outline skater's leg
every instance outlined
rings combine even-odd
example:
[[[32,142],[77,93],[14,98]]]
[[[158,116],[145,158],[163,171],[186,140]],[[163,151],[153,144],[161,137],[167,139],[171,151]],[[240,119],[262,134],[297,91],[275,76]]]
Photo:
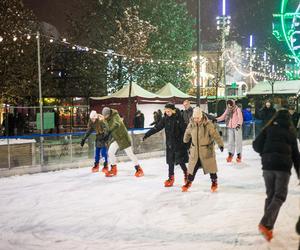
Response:
[[[118,144],[116,143],[118,142],[113,142],[110,146],[108,150],[108,158],[111,166],[112,165],[116,165],[117,161],[116,157],[116,153],[119,148]]]
[[[100,154],[101,148],[99,147],[95,147],[95,164],[99,164],[100,158]]]
[[[139,166],[139,163],[137,158],[133,152],[132,147],[129,147],[125,149],[125,152],[130,159],[134,164],[135,166]]]
[[[168,164],[168,175],[170,179],[172,176],[174,176],[174,171],[175,165],[173,164]]]
[[[238,156],[241,156],[242,152],[242,140],[243,142],[242,134],[242,130],[240,129],[238,130],[233,131],[235,132],[235,137],[236,147],[236,151]]]
[[[217,178],[218,178],[216,173],[210,173],[210,178],[212,182],[217,182]]]
[[[184,173],[187,173],[187,168],[185,163],[181,163],[180,166]]]
[[[229,128],[228,129],[228,153],[234,155],[235,151],[235,129]]]
[[[103,159],[104,157],[104,166],[106,166],[108,162],[107,148],[105,146],[101,148],[101,155]]]
[[[199,159],[198,161],[194,168],[193,173],[194,174],[190,174],[190,172],[188,176],[188,181],[191,182],[193,182],[197,172],[201,165],[201,161]]]

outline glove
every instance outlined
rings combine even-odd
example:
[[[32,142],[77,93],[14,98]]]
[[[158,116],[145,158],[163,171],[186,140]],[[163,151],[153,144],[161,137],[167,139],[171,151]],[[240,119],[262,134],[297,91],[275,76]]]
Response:
[[[223,152],[224,151],[224,147],[222,146],[218,148],[221,150],[219,151]]]
[[[85,139],[82,139],[80,143],[81,147],[83,147],[85,143]]]
[[[144,141],[149,137],[147,135],[143,135],[145,136],[141,139]]]
[[[237,132],[241,127],[241,125],[239,123],[236,128]]]
[[[212,121],[214,124],[218,122],[216,118],[212,119]]]

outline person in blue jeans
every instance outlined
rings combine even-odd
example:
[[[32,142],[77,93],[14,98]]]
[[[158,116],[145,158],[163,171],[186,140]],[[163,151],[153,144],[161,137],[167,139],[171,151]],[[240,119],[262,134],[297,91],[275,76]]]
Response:
[[[244,121],[243,126],[243,138],[248,140],[251,134],[252,129],[252,125],[253,117],[251,111],[251,107],[249,104],[246,109],[243,109],[243,117]]]
[[[93,131],[96,131],[95,152],[95,160],[94,165],[92,168],[92,172],[99,172],[99,168],[100,156],[104,159],[104,165],[102,169],[104,173],[108,172],[108,163],[107,146],[109,139],[109,131],[108,126],[105,121],[99,119],[99,116],[96,111],[92,110],[90,114],[90,119],[88,123],[88,128],[83,139],[81,141],[81,146],[83,147],[86,140]]]

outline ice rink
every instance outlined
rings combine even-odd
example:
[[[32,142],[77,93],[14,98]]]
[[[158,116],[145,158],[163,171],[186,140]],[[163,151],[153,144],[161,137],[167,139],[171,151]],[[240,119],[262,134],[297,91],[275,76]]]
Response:
[[[49,249],[83,249],[87,250],[98,249],[131,249],[142,250],[171,249],[197,250],[252,249],[286,249],[297,250],[299,238],[295,231],[295,224],[298,219],[300,202],[300,188],[294,171],[291,179],[288,197],[280,212],[274,231],[274,239],[270,244],[258,233],[257,226],[262,215],[265,195],[260,159],[250,146],[245,146],[243,164],[225,163],[226,153],[217,153],[219,169],[219,192],[210,193],[210,180],[208,175],[204,176],[200,169],[189,193],[182,193],[183,176],[179,167],[176,168],[176,182],[173,188],[164,188],[163,183],[167,176],[167,168],[164,157],[140,161],[146,175],[142,178],[134,178],[134,169],[130,162],[118,164],[118,177],[107,178],[101,173],[92,174],[89,167],[85,168],[12,177],[0,179],[0,250],[32,249],[36,250]]]

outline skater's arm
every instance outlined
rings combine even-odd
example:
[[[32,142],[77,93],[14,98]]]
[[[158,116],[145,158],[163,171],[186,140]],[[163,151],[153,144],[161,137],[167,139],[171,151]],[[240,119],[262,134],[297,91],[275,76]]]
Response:
[[[237,108],[238,120],[238,125],[242,126],[243,122],[243,114],[240,108]]]
[[[300,176],[299,170],[300,172],[299,166],[300,168],[300,156],[298,147],[297,140],[295,137],[294,139],[291,149],[292,147],[292,155],[293,163],[295,164],[293,164],[298,177],[298,180]]]
[[[165,118],[162,118],[159,123],[152,128],[145,134],[144,139],[145,139],[158,132],[165,128]]]
[[[184,134],[183,141],[184,143],[188,143],[191,139],[191,123],[189,123],[186,129]]]
[[[221,136],[220,135],[218,131],[215,127],[212,122],[208,122],[207,126],[209,134],[213,140],[217,143],[220,148],[223,147],[224,147],[224,143]]]
[[[228,109],[226,109],[224,113],[219,117],[218,117],[215,119],[219,122],[224,121],[228,111]]]

